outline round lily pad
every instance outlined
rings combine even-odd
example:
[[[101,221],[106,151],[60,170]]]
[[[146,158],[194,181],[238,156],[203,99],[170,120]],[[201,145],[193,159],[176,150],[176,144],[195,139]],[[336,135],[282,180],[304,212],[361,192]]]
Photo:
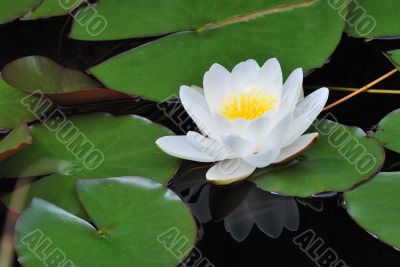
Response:
[[[321,192],[334,191],[344,191],[348,190],[358,183],[371,177],[381,169],[384,159],[384,150],[380,144],[376,139],[368,137],[365,132],[359,128],[342,125],[328,120],[322,120],[315,122],[310,132],[319,131],[320,137],[316,144],[305,153],[294,161],[284,166],[275,166],[257,171],[253,177],[255,183],[264,190],[290,196],[307,197]]]
[[[400,109],[399,109],[392,112],[380,121],[374,134],[383,144],[387,148],[396,152],[400,153]]]
[[[176,97],[181,85],[202,85],[203,74],[215,63],[219,63],[229,69],[240,62],[252,58],[262,65],[268,58],[277,57],[286,75],[296,68],[301,66],[305,71],[322,66],[338,44],[345,24],[343,18],[324,0],[293,0],[251,1],[234,0],[226,1],[203,0],[189,1],[173,1],[153,0],[149,1],[133,0],[121,0],[117,6],[111,0],[102,0],[97,6],[84,9],[86,21],[92,16],[106,19],[108,23],[104,30],[97,35],[90,31],[90,24],[75,21],[71,35],[74,38],[88,40],[104,40],[128,38],[142,36],[167,35],[163,37],[112,58],[90,69],[90,72],[108,87],[151,100],[159,101]],[[190,9],[190,16],[183,15]]]
[[[165,188],[160,184],[144,178],[134,177],[82,180],[77,181],[77,191],[82,205],[90,216],[90,222],[83,220],[52,204],[40,199],[34,199],[32,203],[21,216],[16,227],[16,238],[15,243],[20,263],[26,267],[65,266],[95,266],[99,267],[120,266],[139,266],[143,267],[164,266],[177,266],[190,252],[196,242],[196,224],[189,211],[181,200],[171,191]]]
[[[385,2],[373,0],[359,0],[355,1],[348,1],[349,5],[348,7],[346,31],[350,36],[361,38],[387,37],[400,36],[400,25],[398,22],[398,12],[400,9],[400,1],[396,0],[385,0]],[[332,7],[342,14],[346,14],[347,11],[345,7],[337,1],[328,1],[332,3]]]
[[[144,176],[164,184],[171,178],[179,164],[179,160],[165,154],[156,146],[155,142],[159,137],[172,134],[169,130],[157,124],[152,123],[142,118],[134,116],[127,116],[115,117],[108,114],[98,113],[93,114],[76,116],[64,120],[61,116],[42,124],[35,125],[30,128],[33,138],[33,144],[22,151],[0,162],[0,177],[16,177],[39,176],[48,175],[31,184],[27,201],[29,201],[34,197],[39,197],[51,202],[75,214],[83,215],[84,213],[76,198],[74,183],[77,178],[103,178],[119,176]]]
[[[384,172],[379,174],[370,181],[344,194],[347,210],[351,217],[362,227],[367,231],[386,243],[396,248],[400,249],[400,200],[399,196],[400,188],[400,172]]]

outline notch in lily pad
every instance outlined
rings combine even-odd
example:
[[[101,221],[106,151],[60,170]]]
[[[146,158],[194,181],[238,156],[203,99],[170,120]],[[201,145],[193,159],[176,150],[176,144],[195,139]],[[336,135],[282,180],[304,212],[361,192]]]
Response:
[[[145,178],[137,177],[117,177],[117,178],[82,180],[77,181],[77,190],[80,202],[90,216],[88,222],[50,203],[40,199],[34,199],[29,207],[23,212],[16,226],[16,248],[21,264],[25,266],[47,266],[47,262],[51,260],[61,266],[95,266],[99,267],[120,266],[137,266],[146,267],[161,266],[172,267],[182,263],[190,253],[196,241],[197,231],[195,220],[188,209],[178,196],[160,184]],[[39,244],[45,240],[51,240],[51,244],[44,250]]]

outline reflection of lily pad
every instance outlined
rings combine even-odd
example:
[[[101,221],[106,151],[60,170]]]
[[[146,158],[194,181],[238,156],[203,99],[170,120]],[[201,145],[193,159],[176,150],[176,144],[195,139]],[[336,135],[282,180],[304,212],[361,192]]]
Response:
[[[32,143],[32,138],[26,124],[21,124],[14,128],[4,139],[0,140],[0,161],[6,159],[6,158],[11,156],[19,151],[24,149],[24,148]]]
[[[102,178],[118,176],[145,176],[164,184],[173,174],[178,165],[178,160],[162,153],[155,144],[155,139],[170,133],[167,129],[138,117],[130,116],[113,117],[107,114],[92,114],[73,117],[62,124],[62,119],[55,119],[48,122],[44,125],[35,125],[31,127],[33,139],[33,144],[24,150],[0,163],[0,177],[20,177],[44,175],[49,175],[33,183],[30,188],[28,201],[34,197],[40,197],[76,214],[83,214],[75,194],[74,183],[77,178]]]
[[[35,199],[30,206],[21,216],[17,224],[16,247],[19,257],[19,261],[25,266],[34,267],[49,266],[50,261],[58,266],[92,266],[100,267],[119,266],[139,266],[143,267],[164,266],[177,266],[188,254],[196,241],[196,225],[189,211],[176,195],[171,191],[147,179],[136,177],[84,180],[78,181],[77,186],[79,198],[88,215],[95,226],[49,203],[39,199]],[[50,241],[50,245],[44,250],[39,244],[46,239]]]
[[[396,152],[400,153],[400,109],[394,111],[389,114],[379,122],[378,126],[374,135],[382,142],[384,146]]]
[[[341,125],[327,120],[323,120],[314,124],[314,129],[310,130],[320,132],[320,138],[315,146],[314,146],[296,161],[291,163],[284,167],[273,167],[265,170],[261,170],[254,175],[254,182],[260,187],[265,190],[291,196],[307,197],[321,192],[330,191],[346,191],[358,183],[369,178],[377,172],[382,166],[384,159],[384,151],[378,141],[368,137],[360,128]]]
[[[172,98],[177,94],[180,85],[201,84],[203,74],[216,62],[230,69],[239,62],[252,58],[260,63],[271,57],[276,57],[282,65],[285,74],[300,66],[306,71],[323,65],[338,44],[344,27],[344,19],[323,0],[230,1],[199,0],[191,1],[173,1],[153,0],[149,1],[133,0],[121,0],[117,6],[113,1],[103,0],[95,7],[98,15],[104,17],[108,23],[103,32],[95,36],[81,23],[75,22],[71,34],[73,38],[88,40],[105,40],[165,34],[171,34],[112,58],[89,70],[109,88],[116,88],[124,92],[157,101]]]
[[[361,185],[355,189],[344,194],[348,212],[353,218],[353,219],[369,232],[388,244],[397,248],[400,248],[400,200],[399,196],[400,188],[400,172],[394,172],[392,173],[380,173],[369,182]]]

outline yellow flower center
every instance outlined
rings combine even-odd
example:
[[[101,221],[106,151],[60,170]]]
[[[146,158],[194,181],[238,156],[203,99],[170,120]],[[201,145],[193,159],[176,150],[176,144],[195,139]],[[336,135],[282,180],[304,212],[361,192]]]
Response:
[[[267,112],[276,108],[278,100],[261,90],[257,89],[252,89],[247,91],[242,91],[238,93],[231,93],[225,96],[224,100],[221,104],[221,108],[220,113],[222,115],[230,121],[235,119],[242,118],[248,120],[252,120],[260,117]]]

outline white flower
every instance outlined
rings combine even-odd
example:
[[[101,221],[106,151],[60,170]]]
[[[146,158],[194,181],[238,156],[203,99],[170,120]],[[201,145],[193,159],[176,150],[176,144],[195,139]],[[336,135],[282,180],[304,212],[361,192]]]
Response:
[[[183,86],[180,89],[180,99],[185,109],[197,125],[201,133],[188,132],[186,136],[168,136],[160,138],[155,142],[165,152],[173,156],[184,159],[201,162],[217,162],[206,174],[207,180],[217,184],[229,184],[245,178],[252,174],[256,168],[262,168],[274,163],[283,163],[295,158],[302,153],[315,142],[318,137],[318,133],[303,134],[311,125],[323,108],[327,100],[329,92],[328,88],[322,88],[303,98],[303,92],[302,88],[303,76],[302,69],[295,69],[283,85],[282,73],[278,60],[274,58],[269,60],[260,68],[256,61],[250,60],[238,64],[231,73],[219,64],[214,64],[204,76],[203,88]]]

